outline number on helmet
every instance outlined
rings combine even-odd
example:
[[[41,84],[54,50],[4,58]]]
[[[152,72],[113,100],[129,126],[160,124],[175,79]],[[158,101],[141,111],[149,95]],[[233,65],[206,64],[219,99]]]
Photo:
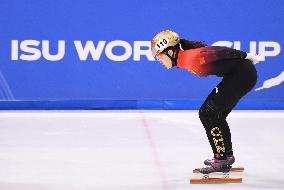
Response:
[[[169,43],[169,39],[168,38],[164,38],[159,40],[158,41],[155,46],[156,49],[160,51],[162,51],[167,48]]]

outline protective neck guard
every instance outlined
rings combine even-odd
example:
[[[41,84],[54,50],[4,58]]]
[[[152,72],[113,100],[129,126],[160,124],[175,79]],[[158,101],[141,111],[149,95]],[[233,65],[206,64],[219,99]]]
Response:
[[[179,50],[177,47],[173,46],[174,47],[169,47],[165,50],[164,51],[163,53],[168,56],[171,60],[172,64],[172,68],[173,67],[177,66],[177,62]],[[168,51],[171,50],[173,51],[173,56],[169,55]]]

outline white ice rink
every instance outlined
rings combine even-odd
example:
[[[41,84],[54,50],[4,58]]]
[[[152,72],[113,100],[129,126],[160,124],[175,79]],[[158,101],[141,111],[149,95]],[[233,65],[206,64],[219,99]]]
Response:
[[[245,166],[245,172],[237,175],[243,177],[243,184],[189,184],[189,177],[200,177],[200,175],[192,174],[192,168],[202,166],[203,160],[212,156],[209,144],[206,138],[205,132],[199,120],[197,111],[21,111],[0,112],[0,190],[191,190],[202,190],[206,189],[219,190],[280,190],[284,189],[284,130],[284,111],[233,111],[228,118],[228,123],[230,124],[235,155],[237,160],[235,166]]]

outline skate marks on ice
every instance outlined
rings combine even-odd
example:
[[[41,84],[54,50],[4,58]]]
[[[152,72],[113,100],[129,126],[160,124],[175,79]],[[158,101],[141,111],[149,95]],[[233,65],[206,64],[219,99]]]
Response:
[[[284,112],[251,112],[233,111],[229,117],[234,141],[237,147],[236,156],[238,162],[235,166],[244,166],[246,171],[242,174],[243,184],[189,184],[189,177],[194,177],[191,170],[204,159],[209,156],[209,147],[204,130],[198,118],[198,111],[142,111],[147,123],[147,129],[143,124],[140,111],[88,111],[68,112],[22,112],[17,115],[12,112],[0,112],[0,190],[92,190],[96,189],[105,190],[166,190],[202,190],[206,189],[215,190],[225,189],[230,190],[284,190],[284,177],[280,175],[283,168],[277,161],[284,159],[284,153],[279,152],[278,146],[284,143],[283,135]],[[268,157],[272,160],[271,165],[266,164],[268,158],[262,155],[267,152],[271,153]],[[163,180],[168,186],[163,185]],[[154,149],[150,149],[152,143]]]

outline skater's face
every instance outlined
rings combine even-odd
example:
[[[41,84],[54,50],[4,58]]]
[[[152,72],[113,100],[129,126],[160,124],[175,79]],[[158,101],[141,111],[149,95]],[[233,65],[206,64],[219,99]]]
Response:
[[[161,53],[157,56],[159,61],[168,69],[172,68],[172,62],[170,58],[165,54],[163,53]],[[172,51],[171,51],[168,52],[171,57],[173,53]]]

